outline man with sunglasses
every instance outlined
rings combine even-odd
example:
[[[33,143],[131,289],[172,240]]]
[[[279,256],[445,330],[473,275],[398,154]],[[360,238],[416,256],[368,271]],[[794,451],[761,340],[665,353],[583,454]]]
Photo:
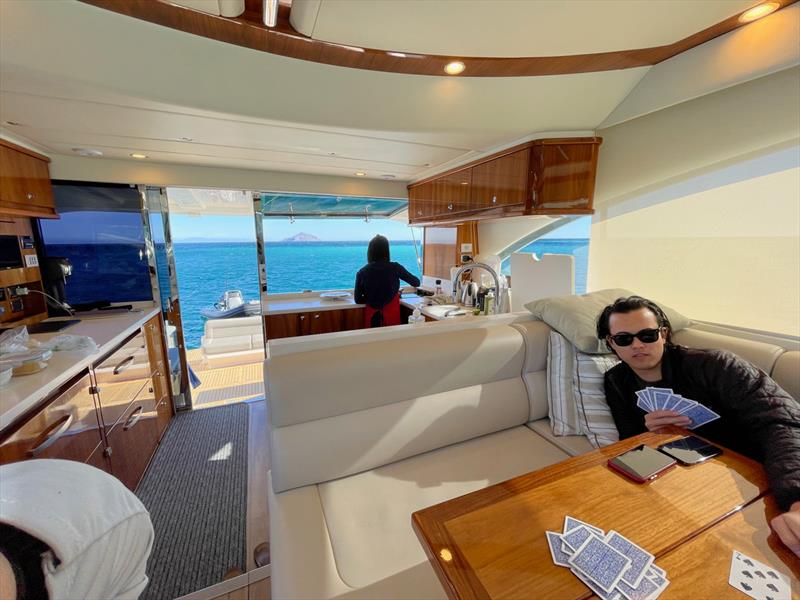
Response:
[[[606,372],[604,382],[606,398],[621,440],[648,431],[657,431],[669,425],[685,427],[691,423],[689,418],[673,411],[664,410],[647,413],[636,405],[636,392],[647,387],[672,388],[675,393],[696,401],[719,414],[720,418],[694,429],[697,434],[763,463],[779,506],[785,512],[772,520],[771,525],[778,536],[796,555],[800,556],[800,404],[763,372],[730,352],[718,350],[700,350],[671,344],[671,324],[662,310],[652,301],[636,296],[618,299],[603,310],[598,319],[597,335],[622,361]]]

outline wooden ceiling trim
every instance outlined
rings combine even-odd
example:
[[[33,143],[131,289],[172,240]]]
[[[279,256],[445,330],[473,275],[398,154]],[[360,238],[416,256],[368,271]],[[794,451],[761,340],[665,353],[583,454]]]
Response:
[[[467,69],[458,77],[507,77],[540,76],[597,72],[651,66],[731,31],[739,27],[738,14],[675,43],[657,47],[578,55],[539,57],[467,57],[404,53],[406,56],[394,56],[387,50],[351,47],[312,39],[297,32],[289,23],[289,7],[281,5],[277,27],[269,28],[262,24],[260,0],[246,0],[245,13],[239,18],[227,18],[197,11],[160,0],[80,0],[87,4],[178,30],[253,49],[283,56],[325,64],[358,69],[419,75],[444,76],[444,66],[455,60],[463,62]],[[777,0],[783,8],[799,0]]]

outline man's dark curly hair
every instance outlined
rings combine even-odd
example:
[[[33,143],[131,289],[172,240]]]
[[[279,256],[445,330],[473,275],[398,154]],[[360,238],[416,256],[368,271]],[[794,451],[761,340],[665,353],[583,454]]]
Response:
[[[597,337],[601,340],[605,341],[607,347],[613,352],[613,348],[608,343],[607,338],[610,334],[610,330],[609,326],[610,316],[615,313],[628,313],[643,308],[650,310],[655,315],[659,327],[666,328],[665,340],[667,345],[671,345],[672,328],[669,320],[666,315],[660,307],[652,301],[636,295],[628,297],[622,297],[617,299],[611,304],[605,307],[598,317],[597,324]]]

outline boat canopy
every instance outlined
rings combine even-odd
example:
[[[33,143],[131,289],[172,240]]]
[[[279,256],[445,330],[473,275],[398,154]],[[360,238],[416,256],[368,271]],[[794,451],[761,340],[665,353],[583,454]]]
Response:
[[[408,201],[404,199],[291,193],[262,193],[260,197],[263,217],[318,218],[390,218],[403,211],[407,208]]]

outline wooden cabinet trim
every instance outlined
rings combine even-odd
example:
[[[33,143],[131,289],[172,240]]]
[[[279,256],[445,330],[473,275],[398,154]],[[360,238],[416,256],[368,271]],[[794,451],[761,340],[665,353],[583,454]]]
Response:
[[[0,145],[4,146],[11,149],[28,155],[34,158],[50,163],[51,159],[47,156],[34,151],[22,146],[16,144],[4,139],[0,138]]]

